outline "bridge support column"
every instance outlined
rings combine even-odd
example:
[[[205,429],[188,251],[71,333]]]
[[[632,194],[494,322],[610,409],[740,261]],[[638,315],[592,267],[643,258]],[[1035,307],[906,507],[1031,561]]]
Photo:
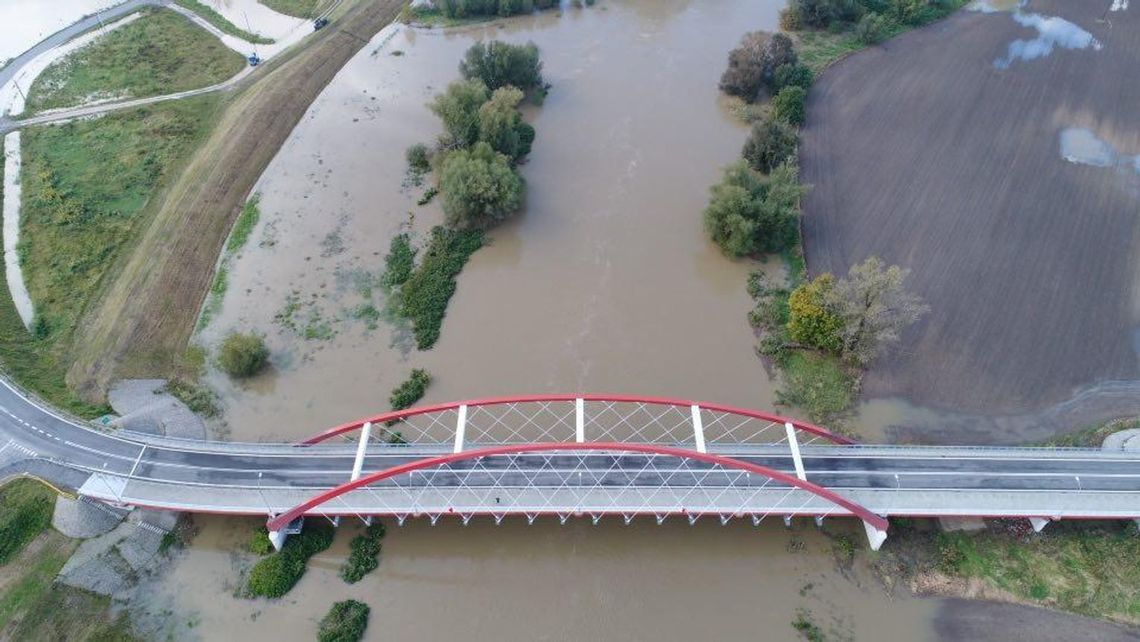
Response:
[[[1033,529],[1035,533],[1040,533],[1051,520],[1047,518],[1037,517],[1030,517],[1029,520],[1031,524]]]
[[[868,539],[870,547],[873,551],[878,551],[883,543],[887,538],[888,533],[884,530],[880,530],[868,522],[864,521],[863,523]]]
[[[283,530],[278,531],[268,531],[268,538],[276,551],[281,551],[287,537],[287,533]]]

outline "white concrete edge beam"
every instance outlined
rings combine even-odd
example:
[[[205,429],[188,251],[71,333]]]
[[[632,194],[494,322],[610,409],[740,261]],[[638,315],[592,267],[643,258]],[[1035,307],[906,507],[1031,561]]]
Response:
[[[457,416],[455,436],[453,451],[455,453],[459,453],[463,451],[465,439],[465,432],[467,416],[467,405],[460,405],[457,412]]]
[[[806,475],[800,450],[794,427],[790,422],[785,422],[786,433],[792,456],[797,477],[802,481],[806,481]]]
[[[575,398],[575,409],[576,441],[578,443],[584,443],[585,437],[584,398]]]
[[[706,453],[707,451],[703,427],[703,423],[700,406],[693,404],[691,408],[692,423],[693,427],[695,444],[696,450],[701,453]]]
[[[372,426],[371,422],[366,422],[362,427],[355,457],[353,469],[350,477],[350,481],[356,481],[361,475],[365,456]]]

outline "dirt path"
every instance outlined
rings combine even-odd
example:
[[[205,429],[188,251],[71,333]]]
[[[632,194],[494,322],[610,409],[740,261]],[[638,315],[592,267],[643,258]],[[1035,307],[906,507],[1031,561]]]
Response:
[[[991,414],[1033,411],[1066,399],[1101,382],[1140,378],[1137,350],[1137,245],[1140,241],[1140,174],[1127,167],[1098,167],[1064,160],[1058,142],[1066,128],[1087,128],[1121,153],[1140,154],[1140,85],[1134,81],[1140,54],[1137,11],[1108,12],[1109,0],[1074,3],[1034,1],[1023,11],[1063,18],[1091,34],[1099,44],[1081,49],[1058,44],[1049,53],[1000,65],[1016,41],[1029,42],[1039,33],[1007,13],[963,13],[856,55],[831,68],[812,89],[802,151],[803,178],[815,186],[805,202],[805,244],[811,272],[846,272],[849,265],[873,254],[913,269],[912,286],[929,301],[933,311],[906,337],[899,354],[876,365],[865,382],[868,396],[902,396],[919,405]],[[1044,49],[1025,46],[1022,51],[1041,54]]]
[[[304,50],[275,61],[275,67],[260,75],[231,100],[214,132],[193,157],[177,182],[157,198],[162,199],[152,224],[114,278],[104,297],[93,305],[76,334],[76,359],[68,374],[69,383],[87,398],[101,398],[111,380],[121,377],[164,374],[174,368],[192,332],[199,306],[210,282],[219,252],[232,224],[252,186],[318,94],[352,56],[363,47],[374,34],[395,18],[403,4],[397,0],[360,3],[319,33]]]

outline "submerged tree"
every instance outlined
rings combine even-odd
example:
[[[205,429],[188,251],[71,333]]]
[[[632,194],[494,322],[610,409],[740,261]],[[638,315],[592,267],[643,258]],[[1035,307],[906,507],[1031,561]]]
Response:
[[[228,335],[224,340],[218,356],[218,363],[222,370],[232,377],[239,378],[249,377],[258,374],[268,363],[269,351],[262,336],[254,334],[244,334],[235,332]]]
[[[497,152],[487,142],[479,142],[470,149],[453,151],[443,162],[440,183],[443,196],[443,208],[448,225],[457,228],[483,228],[502,220],[519,209],[522,203],[524,188],[523,180],[513,170],[507,157]]]
[[[538,47],[532,42],[522,45],[515,45],[495,40],[488,43],[478,42],[469,48],[460,64],[460,72],[467,80],[481,80],[489,89],[494,90],[508,85],[524,90],[541,87],[543,83],[542,70]]]
[[[529,153],[534,137],[534,128],[524,122],[517,107],[523,98],[523,92],[512,86],[496,89],[489,100],[479,108],[479,139],[487,143],[498,152],[503,154],[513,161],[517,161]]]
[[[444,93],[438,94],[430,105],[431,110],[443,121],[446,139],[442,142],[445,147],[466,147],[474,144],[479,138],[479,109],[488,100],[489,94],[487,86],[481,80],[469,80],[450,83]]]

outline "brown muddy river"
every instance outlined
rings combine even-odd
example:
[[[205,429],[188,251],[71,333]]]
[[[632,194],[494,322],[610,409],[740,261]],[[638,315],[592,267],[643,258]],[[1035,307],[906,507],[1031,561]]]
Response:
[[[212,346],[230,329],[264,332],[273,352],[274,373],[237,388],[215,373],[211,380],[225,401],[229,439],[241,440],[299,438],[350,418],[386,410],[388,393],[414,367],[425,367],[436,377],[425,401],[551,391],[608,391],[707,399],[760,408],[773,407],[772,385],[753,349],[745,276],[757,265],[727,261],[704,239],[700,215],[721,167],[737,157],[747,131],[720,103],[716,85],[728,51],[746,30],[774,28],[782,0],[636,0],[517,19],[460,31],[406,30],[377,38],[345,68],[312,108],[259,182],[262,216],[246,248],[228,264],[229,288],[221,308],[199,339]],[[653,523],[526,522],[412,523],[389,531],[379,571],[350,587],[335,574],[351,536],[346,526],[288,597],[274,603],[231,598],[250,559],[238,551],[257,521],[202,517],[194,543],[145,589],[135,609],[158,637],[257,640],[312,639],[317,622],[335,599],[360,598],[373,608],[367,639],[633,640],[638,639],[800,639],[791,624],[801,608],[833,639],[930,640],[934,602],[888,597],[866,568],[843,569],[836,561],[832,541],[806,521],[787,532],[777,518],[761,524]],[[372,327],[352,313],[364,305],[385,306],[380,288],[372,288],[392,236],[408,227],[420,236],[442,217],[437,205],[417,207],[422,188],[404,188],[406,147],[433,140],[441,130],[425,103],[457,75],[458,60],[472,41],[489,37],[539,44],[552,91],[543,105],[527,111],[539,134],[523,173],[529,189],[525,213],[492,233],[492,244],[476,253],[461,276],[438,345],[428,353],[410,350],[408,332],[382,319]],[[861,548],[866,542],[858,523],[834,519],[826,528],[850,533]]]
[[[262,219],[245,250],[231,265],[229,289],[220,313],[200,337],[209,346],[232,328],[267,333],[276,371],[246,387],[234,387],[219,375],[211,381],[224,395],[231,439],[299,438],[346,419],[387,410],[387,394],[415,367],[426,367],[436,379],[425,401],[540,392],[606,391],[707,399],[761,408],[772,407],[772,385],[754,352],[745,282],[752,265],[728,261],[704,238],[700,215],[721,167],[736,158],[747,132],[718,101],[717,83],[727,52],[745,30],[774,25],[778,2],[671,2],[618,3],[509,21],[503,26],[456,31],[404,30],[378,49],[379,38],[347,66],[316,103],[260,181]],[[380,273],[389,242],[413,214],[418,235],[442,218],[438,206],[416,206],[423,189],[400,189],[405,177],[404,149],[415,142],[432,142],[441,130],[425,103],[458,75],[457,63],[474,40],[489,37],[539,44],[552,91],[543,106],[527,110],[539,136],[522,172],[528,184],[528,203],[519,218],[493,231],[491,245],[477,252],[459,279],[438,344],[428,353],[409,349],[407,333],[383,321],[373,330],[352,315],[361,305],[385,306],[379,287],[366,297],[359,286]]]
[[[378,569],[356,584],[347,586],[337,574],[356,526],[345,523],[331,549],[313,559],[300,583],[284,598],[273,602],[232,597],[253,558],[240,550],[259,521],[200,516],[194,520],[202,528],[191,549],[179,555],[158,580],[143,586],[134,607],[140,625],[152,629],[154,638],[218,640],[313,640],[317,623],[335,600],[358,599],[372,607],[366,640],[741,640],[790,641],[803,639],[790,625],[801,611],[832,640],[894,640],[912,642],[935,639],[929,624],[938,602],[887,596],[878,580],[858,561],[850,568],[838,564],[833,542],[806,519],[789,531],[775,517],[755,528],[742,520],[723,526],[711,519],[691,527],[681,519],[658,526],[649,519],[626,527],[617,519],[593,527],[587,519],[561,526],[553,518],[528,526],[520,518],[496,527],[491,520],[473,520],[466,528],[451,520],[432,527],[425,521],[411,521],[402,528],[389,528]],[[862,528],[852,520],[827,521],[827,531],[846,532],[862,547]]]

